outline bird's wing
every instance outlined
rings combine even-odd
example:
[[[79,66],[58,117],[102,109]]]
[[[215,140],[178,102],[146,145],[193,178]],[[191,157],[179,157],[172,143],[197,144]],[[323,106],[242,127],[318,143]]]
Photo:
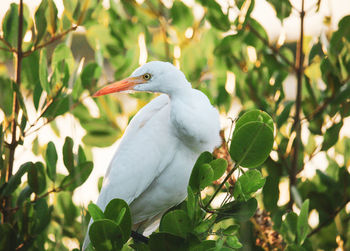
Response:
[[[107,171],[104,182],[97,204],[104,209],[110,200],[114,198],[120,198],[124,200],[129,204],[145,190],[163,170],[171,160],[173,158],[176,146],[176,140],[171,134],[169,121],[170,105],[170,101],[167,95],[161,95],[153,100],[139,111],[131,121],[113,158]]]

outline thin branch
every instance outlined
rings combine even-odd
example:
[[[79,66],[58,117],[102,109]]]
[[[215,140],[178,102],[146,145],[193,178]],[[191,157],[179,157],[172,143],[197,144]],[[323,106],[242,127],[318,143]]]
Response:
[[[4,38],[0,36],[0,41],[4,44],[5,44],[8,49],[1,47],[0,48],[3,50],[10,51],[8,52],[13,52],[17,53],[17,50],[11,46],[12,45],[8,43]]]
[[[17,119],[19,111],[19,105],[17,97],[17,92],[13,91],[13,107],[12,114],[11,133],[12,139],[11,137],[11,142],[9,146],[9,152],[8,167],[6,175],[6,182],[8,182],[12,176],[13,171],[14,157],[16,148],[18,144],[17,137]],[[16,84],[19,89],[21,82],[21,78],[22,56],[22,49],[23,17],[23,0],[20,0],[19,7],[19,19],[17,43],[16,63]],[[4,201],[4,207],[5,209],[9,207],[11,203],[8,196]],[[7,213],[3,215],[3,222],[7,222],[9,220],[9,216]]]
[[[328,219],[321,223],[307,235],[307,239],[308,238],[317,233],[324,227],[331,223],[341,210],[345,208],[345,207],[350,201],[350,199],[347,199],[332,213]]]
[[[300,118],[302,97],[301,94],[304,71],[303,63],[304,61],[303,47],[304,25],[304,18],[305,14],[304,7],[304,0],[302,0],[302,3],[300,15],[300,38],[298,42],[296,61],[297,86],[296,103],[295,113],[293,127],[296,134],[295,139],[293,143],[294,145],[294,149],[292,157],[292,163],[291,168],[289,174],[289,180],[290,180],[289,184],[290,200],[288,204],[289,208],[292,208],[294,201],[292,193],[292,187],[296,185],[297,181],[296,174],[297,176],[298,168],[299,156],[301,137],[301,122]]]
[[[31,49],[23,53],[23,57],[27,57],[28,56],[35,51],[47,46],[48,45],[62,38],[70,32],[76,30],[78,26],[79,25],[73,25],[73,26],[66,30],[61,33],[58,34],[54,36],[49,40],[48,41],[36,46],[35,46]]]

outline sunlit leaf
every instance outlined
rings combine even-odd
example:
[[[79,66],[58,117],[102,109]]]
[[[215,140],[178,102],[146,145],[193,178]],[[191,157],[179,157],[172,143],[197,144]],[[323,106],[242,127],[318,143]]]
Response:
[[[97,251],[110,251],[119,250],[121,249],[123,245],[122,238],[122,231],[120,227],[114,222],[108,219],[101,219],[93,222],[91,226],[90,225],[89,235],[91,242]]]

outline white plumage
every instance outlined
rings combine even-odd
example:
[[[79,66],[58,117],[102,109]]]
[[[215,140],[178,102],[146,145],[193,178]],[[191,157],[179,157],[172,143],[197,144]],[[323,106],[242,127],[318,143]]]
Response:
[[[129,78],[110,85],[97,92],[95,96],[105,95],[109,93],[127,90],[158,92],[163,94],[154,99],[140,110],[131,121],[125,132],[121,142],[110,164],[106,174],[101,192],[96,204],[103,210],[111,199],[120,198],[126,201],[130,206],[134,230],[148,235],[158,227],[158,221],[163,213],[171,207],[181,202],[186,198],[188,181],[194,164],[199,155],[204,151],[211,151],[220,144],[219,132],[220,128],[218,112],[210,103],[207,97],[201,92],[192,88],[190,83],[186,79],[183,73],[170,63],[155,61],[146,64],[137,69]],[[88,238],[85,238],[84,247],[89,243]]]

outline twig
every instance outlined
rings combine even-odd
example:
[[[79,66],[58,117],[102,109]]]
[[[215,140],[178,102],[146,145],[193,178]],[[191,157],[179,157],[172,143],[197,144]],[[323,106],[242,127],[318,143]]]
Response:
[[[23,53],[23,57],[27,57],[28,56],[35,51],[47,46],[48,45],[60,39],[70,32],[76,30],[78,26],[79,25],[75,25],[66,30],[61,33],[58,34],[52,37],[51,39],[44,43],[37,46],[35,46],[31,49]]]
[[[289,177],[290,183],[289,181],[290,200],[288,204],[288,208],[292,208],[294,201],[292,193],[292,187],[296,185],[297,179],[296,177],[298,169],[299,154],[301,138],[301,126],[300,121],[301,123],[300,117],[302,97],[301,94],[304,71],[303,64],[304,60],[303,47],[304,25],[304,18],[305,14],[304,9],[304,0],[302,0],[302,8],[300,14],[301,23],[300,30],[300,38],[298,42],[296,61],[297,86],[296,103],[295,113],[293,126],[295,133],[296,131],[296,136],[294,142],[294,149],[292,157],[292,163],[291,168],[289,173]]]
[[[10,180],[13,172],[14,156],[16,148],[18,144],[17,137],[17,119],[19,111],[19,106],[17,96],[17,92],[13,91],[13,107],[12,114],[11,133],[12,139],[11,137],[11,142],[9,146],[9,152],[8,167],[6,175],[6,183]],[[23,22],[23,0],[20,0],[19,7],[19,22],[18,31],[17,44],[16,63],[16,84],[19,88],[21,84],[21,77],[22,55],[22,44]],[[4,199],[4,207],[5,209],[9,207],[11,203],[9,197]],[[3,222],[7,222],[9,220],[9,216],[6,212],[2,217]]]
[[[0,47],[3,51],[4,50],[11,52],[17,53],[17,50],[11,46],[12,45],[8,43],[4,38],[0,36],[0,41],[5,44],[8,49],[1,47]]]

